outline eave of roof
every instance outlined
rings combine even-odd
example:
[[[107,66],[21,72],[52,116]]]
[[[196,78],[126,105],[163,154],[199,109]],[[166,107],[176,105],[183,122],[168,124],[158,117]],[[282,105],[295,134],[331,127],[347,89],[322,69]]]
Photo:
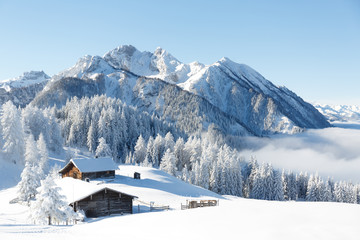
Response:
[[[92,195],[96,194],[102,191],[107,190],[113,191],[118,193],[121,194],[129,196],[133,198],[137,198],[139,197],[135,196],[125,193],[119,191],[108,187],[104,187],[102,188],[97,190],[89,194],[88,195],[78,199],[74,200],[71,202],[70,203],[70,204],[74,204],[73,203],[81,201],[87,198]]]

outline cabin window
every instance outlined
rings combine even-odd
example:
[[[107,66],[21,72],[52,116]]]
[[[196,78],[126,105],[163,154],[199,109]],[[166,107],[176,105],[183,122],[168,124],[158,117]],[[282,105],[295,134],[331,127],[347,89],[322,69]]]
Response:
[[[73,178],[77,179],[77,173],[75,172],[73,172]]]

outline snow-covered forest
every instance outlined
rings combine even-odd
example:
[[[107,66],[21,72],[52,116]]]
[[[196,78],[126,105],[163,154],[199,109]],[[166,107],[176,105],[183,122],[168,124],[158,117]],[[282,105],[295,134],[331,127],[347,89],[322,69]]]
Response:
[[[19,184],[20,188],[19,199],[26,202],[35,197],[37,188],[43,183],[50,182],[46,178],[49,168],[47,162],[47,151],[59,153],[63,151],[63,145],[89,152],[97,156],[106,155],[111,155],[115,161],[130,164],[156,167],[186,182],[197,185],[223,195],[233,195],[248,198],[272,200],[330,201],[352,203],[360,203],[360,186],[347,182],[334,182],[331,178],[323,179],[317,174],[311,173],[298,173],[285,170],[274,169],[271,164],[265,163],[259,164],[254,156],[252,159],[244,159],[238,150],[226,144],[224,140],[216,134],[216,130],[210,126],[208,132],[190,136],[177,130],[174,126],[159,118],[137,110],[124,104],[120,100],[101,96],[96,96],[91,98],[83,98],[79,99],[75,97],[60,109],[52,108],[42,109],[29,105],[22,109],[16,107],[10,102],[5,103],[2,108],[1,133],[1,146],[3,150],[3,158],[7,161],[25,166],[22,176],[22,180]]]

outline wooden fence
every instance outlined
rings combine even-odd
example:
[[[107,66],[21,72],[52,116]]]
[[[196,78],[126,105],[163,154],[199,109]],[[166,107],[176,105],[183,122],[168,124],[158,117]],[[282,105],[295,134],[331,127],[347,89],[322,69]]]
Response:
[[[135,201],[142,204],[146,206],[149,206],[151,212],[152,211],[157,211],[168,210],[170,209],[169,205],[155,205],[155,203],[154,202],[150,202],[150,203],[142,201],[138,199],[135,200]],[[140,212],[140,205],[138,205],[138,212]]]
[[[218,200],[200,200],[200,202],[196,201],[191,201],[187,200],[186,203],[186,205],[181,204],[181,210],[196,208],[201,207],[218,206],[219,202]]]

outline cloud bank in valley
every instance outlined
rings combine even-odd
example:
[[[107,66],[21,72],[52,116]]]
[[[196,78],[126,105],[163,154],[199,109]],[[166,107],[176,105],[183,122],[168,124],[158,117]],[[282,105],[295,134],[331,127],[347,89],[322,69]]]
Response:
[[[332,177],[336,180],[344,180],[351,181],[355,183],[360,183],[360,130],[355,127],[351,129],[335,127],[318,130],[309,130],[303,133],[289,136],[275,136],[271,138],[264,138],[262,139],[250,137],[245,139],[242,153],[248,160],[250,156],[256,156],[259,163],[264,162],[269,162],[276,168],[282,168],[296,172],[305,171],[312,173],[318,172],[323,177]]]

